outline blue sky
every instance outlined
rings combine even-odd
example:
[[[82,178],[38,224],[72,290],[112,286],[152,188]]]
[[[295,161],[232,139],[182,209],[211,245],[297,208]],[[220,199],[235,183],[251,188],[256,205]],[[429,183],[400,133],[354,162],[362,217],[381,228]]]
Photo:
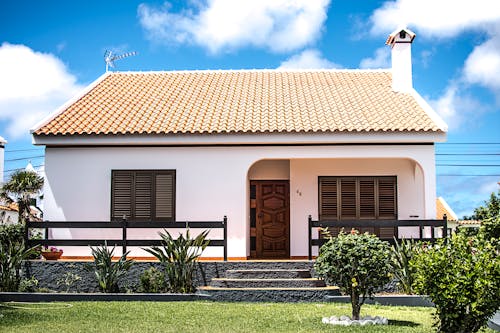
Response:
[[[5,0],[0,3],[0,135],[7,139],[4,177],[8,178],[11,170],[25,166],[30,159],[35,166],[43,165],[43,147],[32,146],[28,129],[105,72],[104,51],[110,50],[117,54],[134,51],[139,54],[116,62],[113,71],[152,70],[290,68],[390,68],[390,50],[384,43],[388,33],[405,24],[418,35],[413,45],[413,79],[415,88],[449,124],[448,143],[437,145],[437,194],[444,197],[458,215],[471,214],[473,209],[499,188],[500,169],[500,7],[497,0],[411,0],[382,1],[322,0],[257,0],[125,1],[47,1]]]

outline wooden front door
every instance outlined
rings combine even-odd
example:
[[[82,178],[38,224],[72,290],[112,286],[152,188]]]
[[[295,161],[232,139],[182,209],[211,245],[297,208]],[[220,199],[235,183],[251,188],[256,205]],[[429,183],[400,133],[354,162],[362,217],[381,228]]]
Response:
[[[290,257],[290,240],[289,231],[290,227],[289,196],[289,183],[286,179],[276,181],[252,181],[250,186],[254,186],[255,194],[255,258],[273,258],[286,259]]]

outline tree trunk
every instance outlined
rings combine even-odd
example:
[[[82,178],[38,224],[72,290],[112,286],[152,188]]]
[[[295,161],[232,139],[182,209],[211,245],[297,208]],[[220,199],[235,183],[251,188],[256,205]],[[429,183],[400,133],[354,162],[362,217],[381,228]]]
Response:
[[[352,288],[351,295],[352,315],[352,320],[359,320],[360,316],[360,312],[361,304],[360,306],[359,296],[360,296],[356,289],[357,288]]]

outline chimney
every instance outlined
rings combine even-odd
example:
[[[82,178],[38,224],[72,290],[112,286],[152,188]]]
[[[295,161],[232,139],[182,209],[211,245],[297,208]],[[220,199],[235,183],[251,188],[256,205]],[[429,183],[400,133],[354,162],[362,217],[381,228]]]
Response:
[[[0,186],[3,182],[4,166],[4,151],[5,145],[7,142],[4,138],[0,136]]]
[[[406,28],[402,28],[397,30],[390,34],[386,41],[386,45],[391,45],[392,71],[392,87],[393,91],[406,93],[411,91],[413,87],[412,82],[412,73],[411,50],[411,44],[416,36],[414,32]]]

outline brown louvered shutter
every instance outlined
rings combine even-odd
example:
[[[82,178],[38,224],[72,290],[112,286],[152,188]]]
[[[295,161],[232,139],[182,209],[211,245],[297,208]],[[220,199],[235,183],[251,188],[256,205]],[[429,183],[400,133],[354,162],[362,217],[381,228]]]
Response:
[[[135,220],[151,220],[152,214],[151,204],[152,202],[152,176],[151,172],[144,171],[146,172],[136,172],[135,181],[134,209],[134,213]]]
[[[338,220],[338,209],[337,180],[336,178],[329,177],[325,178],[319,178],[320,186],[320,220]]]
[[[341,206],[340,213],[340,219],[345,220],[356,219],[357,215],[356,213],[357,209],[356,210],[357,205],[356,194],[356,178],[340,178],[340,203],[341,201],[340,208]]]
[[[166,174],[156,174],[155,179],[155,210],[157,219],[169,220],[173,220],[174,216],[174,173],[168,173]]]
[[[112,171],[112,203],[111,216],[112,220],[121,220],[124,216],[129,219],[132,215],[132,210],[131,212],[132,203],[133,173],[128,171]]]
[[[379,210],[378,219],[397,219],[397,202],[396,181],[396,177],[379,177],[378,180],[378,198]]]
[[[375,178],[360,178],[359,181],[359,219],[376,219],[376,209],[375,186]]]

